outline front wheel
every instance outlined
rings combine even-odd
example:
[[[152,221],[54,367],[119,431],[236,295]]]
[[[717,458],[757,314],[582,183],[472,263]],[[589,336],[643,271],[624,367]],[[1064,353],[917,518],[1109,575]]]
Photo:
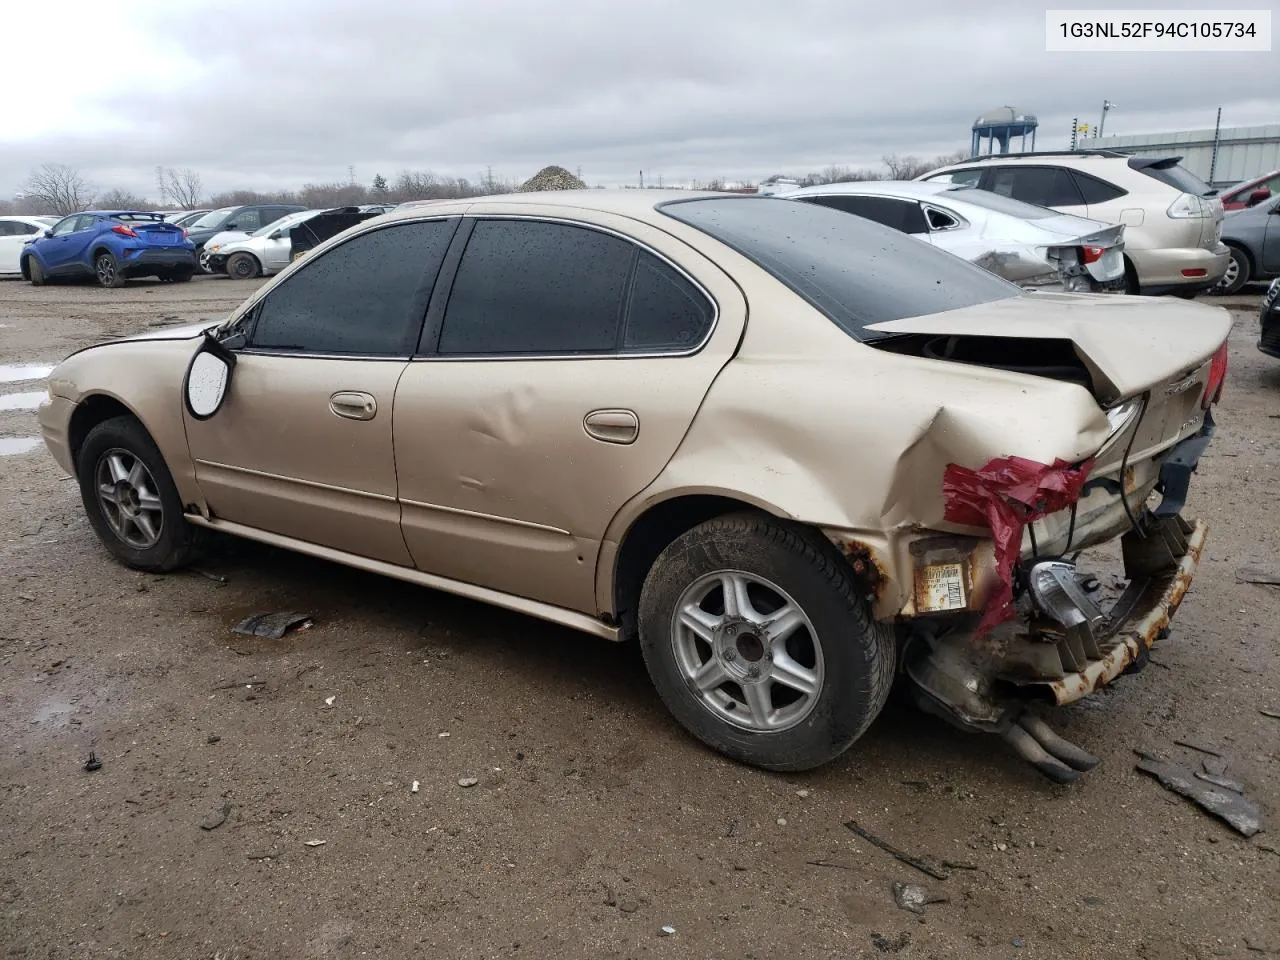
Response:
[[[772,770],[805,770],[822,764],[841,754],[866,730],[886,702],[894,674],[895,648],[891,631],[875,622],[851,572],[831,546],[810,531],[763,516],[738,514],[710,520],[678,537],[656,560],[642,588],[639,612],[641,646],[648,670],[661,699],[686,729],[713,748],[737,760]]]
[[[1229,295],[1234,294],[1241,290],[1250,279],[1251,271],[1249,260],[1244,251],[1237,247],[1229,246],[1230,258],[1225,273],[1213,290],[1217,295]]]
[[[33,256],[28,258],[27,265],[27,269],[30,282],[33,286],[39,286],[45,284],[45,276],[39,261]]]
[[[126,281],[124,274],[119,268],[116,258],[110,253],[104,251],[98,255],[95,261],[95,275],[100,286],[114,288],[123,287]]]
[[[195,549],[198,531],[186,522],[181,499],[161,453],[141,423],[132,417],[122,416],[103,421],[89,431],[76,457],[77,477],[86,514],[101,541],[117,560],[136,569],[160,573],[186,564]]]
[[[257,259],[251,254],[241,252],[233,255],[226,261],[226,272],[232,279],[246,280],[258,277],[261,273],[261,268]]]

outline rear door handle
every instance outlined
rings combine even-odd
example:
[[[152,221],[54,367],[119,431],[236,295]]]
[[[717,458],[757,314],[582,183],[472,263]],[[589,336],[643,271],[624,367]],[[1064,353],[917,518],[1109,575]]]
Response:
[[[342,391],[332,394],[329,401],[330,410],[339,417],[356,420],[371,420],[376,416],[377,406],[375,398],[371,395],[363,392],[353,391]]]
[[[637,439],[639,431],[639,423],[637,415],[633,411],[622,409],[603,409],[590,412],[584,417],[583,426],[588,435],[600,441],[619,444],[631,444]]]

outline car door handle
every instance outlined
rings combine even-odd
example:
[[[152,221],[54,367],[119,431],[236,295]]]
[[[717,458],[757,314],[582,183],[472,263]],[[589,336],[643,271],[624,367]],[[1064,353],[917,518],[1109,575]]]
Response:
[[[633,411],[622,409],[603,409],[590,412],[584,417],[583,426],[588,435],[600,441],[619,444],[631,444],[637,439],[639,431],[639,423],[637,415]]]
[[[332,394],[329,400],[329,407],[334,414],[344,418],[358,420],[371,420],[376,416],[377,406],[375,398],[371,395],[363,392],[351,391],[342,391]]]

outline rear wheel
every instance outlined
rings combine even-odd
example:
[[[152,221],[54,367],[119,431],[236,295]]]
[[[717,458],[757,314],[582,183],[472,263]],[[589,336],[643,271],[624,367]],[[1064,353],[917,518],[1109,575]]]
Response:
[[[95,274],[98,284],[104,287],[116,288],[123,287],[126,282],[126,278],[121,270],[115,257],[107,251],[101,251],[95,259]]]
[[[762,516],[741,514],[713,519],[678,537],[655,561],[642,589],[639,611],[641,646],[649,673],[661,698],[678,720],[701,741],[734,759],[773,770],[803,770],[823,764],[842,753],[863,733],[885,704],[893,677],[895,654],[892,632],[875,622],[849,568],[827,543],[809,531]]]
[[[1248,257],[1242,249],[1234,246],[1229,246],[1230,258],[1225,273],[1213,290],[1214,294],[1227,295],[1235,294],[1244,287],[1251,277],[1251,265]]]
[[[230,278],[244,280],[256,278],[261,274],[261,267],[258,261],[252,254],[241,252],[232,255],[226,262],[226,272]]]
[[[45,284],[45,276],[42,268],[39,262],[33,256],[28,258],[27,263],[27,270],[30,282],[33,286],[39,286]]]
[[[90,430],[77,455],[76,466],[82,501],[91,524],[108,551],[125,565],[147,571],[162,572],[181,566],[189,560],[197,544],[197,530],[186,522],[179,494],[158,448],[142,425],[133,417],[123,416],[104,421]]]

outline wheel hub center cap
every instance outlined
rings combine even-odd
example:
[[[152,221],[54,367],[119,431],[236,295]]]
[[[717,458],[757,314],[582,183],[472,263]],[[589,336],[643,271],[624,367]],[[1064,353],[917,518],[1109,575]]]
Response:
[[[736,636],[735,646],[737,653],[745,660],[752,663],[757,662],[764,658],[765,646],[764,642],[758,634],[748,631],[743,631]]]
[[[123,512],[130,517],[136,517],[141,511],[140,498],[137,490],[126,481],[121,481],[117,487],[118,502]]]

